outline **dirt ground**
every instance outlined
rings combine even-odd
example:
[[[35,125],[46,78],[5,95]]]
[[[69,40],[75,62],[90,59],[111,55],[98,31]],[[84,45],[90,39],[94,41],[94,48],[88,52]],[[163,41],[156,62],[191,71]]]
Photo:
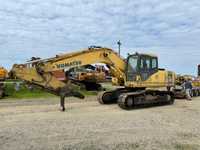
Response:
[[[177,100],[174,105],[163,106],[159,107],[142,108],[129,111],[122,110],[116,105],[101,105],[96,101],[96,97],[92,96],[84,100],[78,100],[74,98],[70,98],[66,103],[67,111],[62,113],[58,110],[59,99],[55,98],[51,99],[23,100],[0,100],[0,150],[45,150],[43,149],[58,150],[83,149],[87,150],[100,149],[104,150],[109,149],[119,149],[123,150],[127,149],[146,150],[171,150],[175,149],[180,150],[196,150],[200,149],[200,98],[194,98],[193,101]]]

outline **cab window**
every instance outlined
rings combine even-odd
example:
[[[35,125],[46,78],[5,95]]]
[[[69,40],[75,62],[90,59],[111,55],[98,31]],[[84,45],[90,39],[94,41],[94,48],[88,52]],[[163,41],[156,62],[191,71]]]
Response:
[[[141,59],[140,64],[140,68],[143,69],[144,67],[144,59]]]
[[[141,70],[147,70],[151,68],[151,62],[150,58],[141,58],[140,65]]]
[[[157,60],[158,59],[154,58],[152,60],[152,69],[156,69],[158,65],[157,64]]]
[[[150,63],[150,58],[147,58],[146,61],[146,68],[149,69],[151,68]]]
[[[138,57],[134,56],[136,57],[131,57],[129,58],[128,67],[128,72],[136,72],[137,67]]]

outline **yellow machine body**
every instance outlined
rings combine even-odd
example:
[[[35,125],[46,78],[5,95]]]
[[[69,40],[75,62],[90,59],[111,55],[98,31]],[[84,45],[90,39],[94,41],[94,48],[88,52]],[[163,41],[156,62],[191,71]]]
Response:
[[[141,77],[139,76],[137,77],[137,81],[133,82],[134,81],[128,81],[125,83],[126,87],[132,87],[132,88],[136,87],[140,88],[144,87],[151,88],[155,88],[170,87],[174,87],[175,85],[175,73],[170,71],[160,70],[159,71],[150,76],[147,80],[143,81],[141,81]]]

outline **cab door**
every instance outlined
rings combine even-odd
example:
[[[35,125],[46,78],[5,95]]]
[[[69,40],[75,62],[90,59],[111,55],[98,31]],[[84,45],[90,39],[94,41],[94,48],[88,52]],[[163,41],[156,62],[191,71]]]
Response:
[[[141,80],[143,81],[147,80],[150,76],[158,71],[158,61],[156,57],[144,56],[142,55],[140,58],[139,73],[140,71]]]
[[[129,56],[127,60],[126,76],[127,81],[136,81],[136,77],[138,74],[138,68],[139,70],[138,66],[139,60],[139,56],[137,55],[131,55],[133,56]]]

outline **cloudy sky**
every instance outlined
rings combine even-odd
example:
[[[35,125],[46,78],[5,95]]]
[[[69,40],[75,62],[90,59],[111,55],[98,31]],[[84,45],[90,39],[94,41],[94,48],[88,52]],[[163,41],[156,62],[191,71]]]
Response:
[[[91,45],[99,45],[112,48],[117,50],[117,41],[121,39],[122,45],[122,55],[125,57],[127,53],[142,52],[148,52],[158,54],[160,61],[160,67],[175,71],[179,73],[188,73],[196,75],[196,66],[200,61],[200,0],[110,0],[5,0],[0,0],[1,3],[0,8],[0,65],[10,68],[15,63],[23,63],[32,56],[39,56],[45,58],[52,56],[59,53],[73,51],[85,48]]]

